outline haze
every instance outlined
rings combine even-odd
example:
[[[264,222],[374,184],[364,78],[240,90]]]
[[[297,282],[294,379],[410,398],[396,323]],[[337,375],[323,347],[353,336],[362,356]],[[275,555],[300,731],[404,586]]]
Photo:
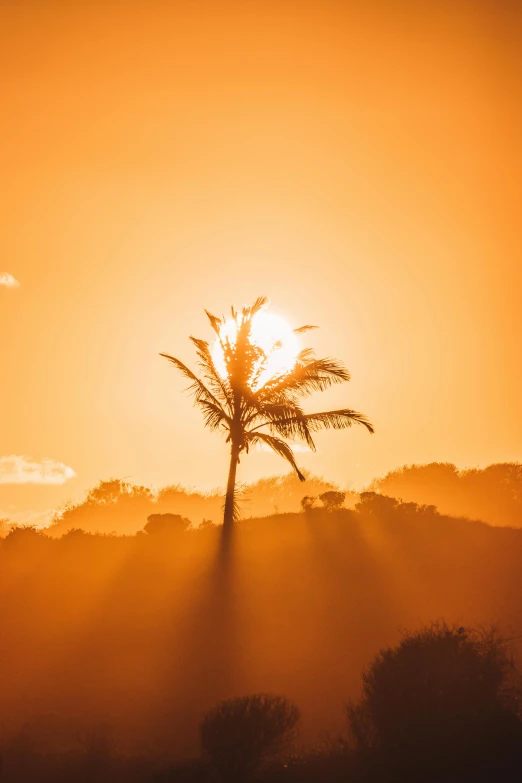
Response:
[[[225,483],[226,445],[202,429],[198,412],[178,394],[184,385],[157,356],[163,350],[191,360],[188,333],[208,338],[202,307],[221,313],[230,305],[268,294],[273,309],[295,326],[308,321],[323,327],[310,339],[319,352],[343,358],[353,375],[351,387],[327,394],[327,405],[348,404],[369,414],[380,436],[321,434],[318,455],[300,454],[300,464],[344,486],[358,487],[404,463],[450,460],[460,467],[520,459],[522,436],[519,291],[522,281],[519,222],[521,192],[520,5],[507,2],[371,3],[199,3],[141,2],[69,3],[3,2],[0,9],[0,76],[2,103],[0,266],[21,283],[16,289],[0,285],[0,348],[2,359],[2,454],[51,459],[71,468],[77,476],[60,485],[0,485],[0,509],[11,514],[49,509],[112,475],[155,486],[178,482],[205,490]],[[249,482],[281,470],[275,456],[256,452],[241,467],[241,479]]]

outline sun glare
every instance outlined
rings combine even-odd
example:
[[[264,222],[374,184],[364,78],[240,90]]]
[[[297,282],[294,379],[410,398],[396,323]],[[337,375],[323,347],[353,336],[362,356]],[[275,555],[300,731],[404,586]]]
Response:
[[[252,318],[251,337],[252,343],[259,347],[267,357],[266,366],[257,381],[254,388],[259,388],[271,379],[282,376],[291,371],[294,366],[301,347],[298,338],[288,323],[280,316],[264,311],[260,311]],[[224,356],[220,341],[216,339],[212,351],[212,356],[216,369],[222,378],[226,378],[227,374]],[[235,321],[231,318],[225,321],[220,331],[221,341],[229,341],[234,346],[237,336],[237,329]]]

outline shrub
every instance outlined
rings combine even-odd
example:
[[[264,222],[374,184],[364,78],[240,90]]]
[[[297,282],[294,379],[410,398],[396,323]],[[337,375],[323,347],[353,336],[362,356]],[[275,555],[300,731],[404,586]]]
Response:
[[[499,775],[502,767],[510,770],[520,763],[521,724],[518,712],[518,691],[514,683],[514,664],[506,644],[492,631],[481,633],[465,627],[452,627],[439,623],[405,637],[398,646],[381,651],[363,674],[363,693],[360,702],[347,708],[351,739],[357,749],[381,762],[391,776],[413,774],[424,780],[439,779],[442,774],[448,780],[449,769],[457,775],[482,775]]]
[[[292,702],[281,696],[260,693],[222,701],[206,714],[200,726],[200,734],[202,747],[223,780],[231,783],[244,780],[268,758],[274,755],[294,737],[294,731],[300,716],[299,710]]]
[[[315,507],[316,501],[316,497],[307,495],[301,499],[300,503],[302,510],[306,513],[312,511]]]
[[[318,496],[327,511],[335,511],[340,509],[343,505],[345,500],[346,494],[345,492],[335,491],[331,490],[323,493]]]
[[[190,521],[177,514],[167,513],[150,514],[147,519],[148,520],[143,529],[145,533],[154,536],[158,535],[165,536],[177,536],[186,532],[190,527]]]

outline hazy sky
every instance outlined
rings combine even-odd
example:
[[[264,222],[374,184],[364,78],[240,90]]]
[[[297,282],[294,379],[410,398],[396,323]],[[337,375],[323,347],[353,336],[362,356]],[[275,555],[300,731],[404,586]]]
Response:
[[[403,463],[442,460],[463,466],[522,459],[521,287],[522,139],[522,5],[504,0],[416,2],[301,2],[49,1],[4,0],[0,1],[1,186],[0,278],[1,434],[0,457],[26,457],[26,461],[0,459],[0,479],[15,475],[20,482],[68,479],[65,484],[0,484],[0,511],[11,515],[50,508],[111,475],[157,485],[179,482],[208,489],[225,481],[227,448],[218,436],[206,433],[174,370],[157,355],[162,350],[192,361],[188,333],[210,337],[202,308],[220,313],[264,294],[292,324],[317,323],[322,328],[307,339],[319,352],[343,359],[354,375],[351,384],[311,400],[314,408],[343,405],[364,411],[376,425],[375,436],[356,430],[318,436],[319,454],[298,456],[301,465],[345,485],[363,482]],[[250,480],[286,469],[276,456],[258,452],[241,461],[240,479]]]

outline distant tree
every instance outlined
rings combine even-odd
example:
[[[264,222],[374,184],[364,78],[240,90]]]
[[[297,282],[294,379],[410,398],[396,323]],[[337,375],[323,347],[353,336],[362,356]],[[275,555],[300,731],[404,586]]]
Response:
[[[214,530],[218,527],[217,526],[211,519],[203,519],[197,527],[197,530],[202,532],[205,531]]]
[[[12,525],[12,524],[8,518],[3,518],[1,519],[0,520],[0,538],[3,538],[7,536],[11,529]]]
[[[335,384],[348,381],[351,376],[342,364],[330,358],[316,359],[309,348],[301,352],[292,370],[261,382],[271,357],[252,338],[252,325],[254,317],[266,306],[267,298],[261,297],[250,307],[244,307],[240,313],[232,308],[230,329],[226,328],[226,321],[206,312],[222,352],[225,372],[220,373],[215,365],[211,346],[208,342],[192,337],[203,374],[204,382],[179,360],[167,354],[163,354],[190,382],[189,389],[203,414],[206,426],[225,434],[231,448],[230,462],[224,510],[223,533],[229,534],[237,515],[236,486],[237,465],[243,452],[248,453],[250,447],[257,445],[267,446],[287,461],[295,471],[300,480],[306,480],[296,464],[293,452],[286,439],[300,438],[314,451],[313,432],[322,429],[343,429],[355,423],[361,424],[373,433],[373,428],[365,416],[350,409],[342,409],[312,414],[305,413],[299,402],[315,391],[323,391]],[[304,326],[294,332],[303,333],[314,327]]]
[[[377,492],[368,491],[360,493],[359,500],[355,505],[355,510],[362,514],[385,519],[391,516],[399,515],[403,518],[418,515],[437,515],[438,511],[435,505],[419,505],[414,502],[404,502],[400,499],[388,496]]]
[[[154,501],[154,493],[148,488],[143,486],[135,485],[129,482],[119,479],[111,479],[104,481],[100,481],[98,485],[91,489],[87,495],[86,502],[92,505],[111,504],[117,503],[123,498],[129,497],[150,501]]]
[[[144,527],[144,531],[149,535],[176,536],[185,532],[191,527],[191,523],[189,519],[184,518],[177,514],[168,513],[150,514],[147,522]]]
[[[355,506],[355,510],[362,513],[374,516],[385,516],[395,512],[400,503],[397,499],[378,493],[369,491],[360,493],[359,501]]]
[[[61,535],[74,528],[79,528],[88,532],[132,534],[141,529],[146,518],[156,508],[156,499],[154,494],[149,488],[118,479],[112,479],[105,481],[101,481],[89,491],[85,499],[77,505],[69,503],[54,515],[52,524],[47,531],[51,536]]]
[[[245,487],[253,517],[273,515],[275,507],[279,514],[296,512],[302,508],[301,504],[303,485],[295,473],[289,473],[281,476],[273,476],[261,479],[246,488]],[[306,477],[306,487],[308,495],[316,496],[329,490],[336,490],[337,487],[321,478],[311,475],[304,471],[303,473]]]
[[[519,692],[514,683],[514,663],[508,647],[494,632],[480,633],[471,629],[438,623],[405,637],[397,647],[382,650],[363,673],[363,694],[358,704],[348,705],[347,712],[352,742],[359,751],[373,754],[393,780],[482,780],[481,774],[487,769],[491,780],[504,780],[499,773],[514,769],[520,774],[522,728],[519,713]],[[479,777],[470,776],[472,769]]]
[[[46,549],[49,544],[49,540],[42,530],[32,526],[13,526],[8,534],[4,539],[3,546],[9,549],[16,549],[28,551],[30,550],[37,551]]]
[[[309,496],[307,495],[302,498],[301,502],[301,506],[302,510],[306,513],[311,511],[316,508],[316,504],[317,498],[314,496]]]
[[[296,726],[300,716],[298,708],[287,699],[281,696],[260,693],[223,701],[206,714],[200,726],[200,735],[202,747],[223,781],[227,783],[238,783],[247,779],[268,758],[275,755],[294,738]]]
[[[374,480],[369,488],[387,495],[422,504],[435,505],[444,514],[482,520],[494,525],[522,527],[522,463],[503,463],[493,464],[481,469],[458,470],[452,463],[431,463],[423,465],[408,465],[389,473],[382,478]]]
[[[340,509],[343,505],[345,500],[346,494],[345,492],[337,491],[328,491],[319,495],[319,498],[327,511],[332,512]]]

